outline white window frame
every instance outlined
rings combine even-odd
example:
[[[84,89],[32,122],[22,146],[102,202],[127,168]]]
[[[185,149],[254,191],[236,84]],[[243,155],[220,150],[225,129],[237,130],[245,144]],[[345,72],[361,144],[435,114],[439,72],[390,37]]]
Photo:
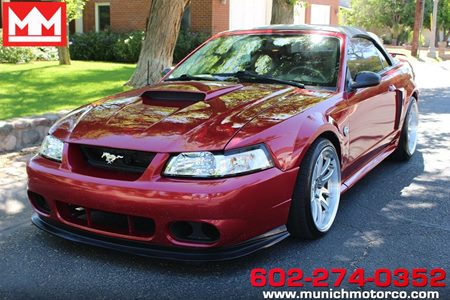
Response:
[[[99,26],[99,7],[102,6],[109,6],[110,8],[110,2],[96,2],[95,5],[95,31],[98,32],[100,31]]]

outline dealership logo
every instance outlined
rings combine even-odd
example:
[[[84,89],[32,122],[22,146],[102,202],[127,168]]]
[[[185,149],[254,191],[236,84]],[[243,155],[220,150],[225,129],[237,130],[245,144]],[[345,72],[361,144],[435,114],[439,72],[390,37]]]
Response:
[[[66,24],[66,2],[5,2],[2,7],[3,17],[3,46],[66,46],[67,42],[67,38],[66,33],[67,29]]]

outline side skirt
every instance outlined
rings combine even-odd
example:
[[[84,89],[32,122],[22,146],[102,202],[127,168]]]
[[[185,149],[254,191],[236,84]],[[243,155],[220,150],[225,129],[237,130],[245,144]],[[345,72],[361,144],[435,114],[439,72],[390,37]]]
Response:
[[[349,189],[354,185],[368,173],[378,165],[386,158],[395,151],[396,147],[397,147],[396,143],[391,143],[379,154],[368,162],[368,163],[364,165],[357,171],[341,184],[341,194],[345,192]]]

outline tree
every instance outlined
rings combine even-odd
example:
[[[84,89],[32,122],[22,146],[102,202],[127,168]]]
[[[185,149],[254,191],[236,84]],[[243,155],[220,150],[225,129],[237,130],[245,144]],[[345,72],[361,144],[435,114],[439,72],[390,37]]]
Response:
[[[378,20],[376,16],[373,12],[375,8],[376,4],[372,1],[362,0],[352,0],[351,5],[351,10],[340,10],[345,16],[345,24],[361,27],[371,31],[372,27],[379,27],[380,25]]]
[[[411,54],[413,57],[417,57],[419,45],[419,39],[420,31],[423,20],[423,15],[424,1],[426,0],[416,0],[416,6],[415,17],[414,28],[412,46],[411,50]]]
[[[66,10],[67,20],[68,24],[69,22],[78,18],[82,15],[82,12],[85,4],[87,0],[63,0],[61,1],[66,2]],[[58,51],[59,61],[60,65],[71,65],[70,56],[68,45],[64,47],[58,47]]]
[[[414,23],[415,2],[411,0],[352,0],[352,9],[346,12],[344,12],[346,21],[349,25],[359,26],[376,33],[384,32],[388,29],[395,44],[402,33],[404,33],[412,28]]]
[[[146,32],[136,69],[130,80],[126,84],[136,87],[142,87],[147,85],[147,73],[149,83],[153,83],[157,81],[161,78],[161,73],[164,68],[172,66],[173,54],[179,32],[184,11],[190,0],[174,0],[170,1],[164,0],[152,0]]]
[[[438,23],[439,29],[443,31],[444,35],[444,41],[447,41],[450,37],[450,0],[440,0],[439,4],[438,17]]]
[[[293,24],[294,22],[294,9],[295,5],[302,3],[303,3],[303,1],[297,0],[273,0],[272,7],[271,25],[272,24]]]
[[[412,28],[414,23],[415,7],[415,2],[410,0],[379,0],[381,8],[379,13],[377,17],[379,18],[379,22],[388,28],[389,28],[393,39],[393,43],[397,44],[399,40],[400,34]]]

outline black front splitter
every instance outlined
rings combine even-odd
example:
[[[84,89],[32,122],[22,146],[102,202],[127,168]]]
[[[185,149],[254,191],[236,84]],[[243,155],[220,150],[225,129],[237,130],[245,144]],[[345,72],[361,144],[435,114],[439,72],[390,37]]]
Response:
[[[196,249],[173,247],[165,247],[147,244],[131,241],[106,237],[67,227],[61,224],[54,222],[48,219],[35,214],[32,217],[33,224],[45,231],[68,240],[85,244],[119,251],[142,256],[161,259],[183,261],[221,261],[234,259],[251,254],[257,251],[271,246],[281,241],[290,235],[285,226],[278,227],[266,233],[234,246],[210,249]]]

